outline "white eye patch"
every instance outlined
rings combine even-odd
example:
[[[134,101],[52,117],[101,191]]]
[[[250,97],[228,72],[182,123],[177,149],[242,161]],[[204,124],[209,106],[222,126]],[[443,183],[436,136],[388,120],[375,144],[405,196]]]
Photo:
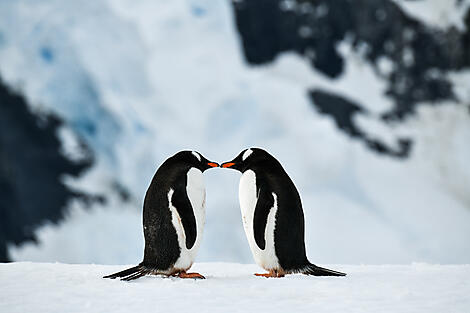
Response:
[[[197,161],[201,161],[201,156],[196,151],[192,151],[192,154],[199,160]]]
[[[242,161],[244,161],[254,152],[250,149],[249,149],[247,150],[246,150],[242,157]]]

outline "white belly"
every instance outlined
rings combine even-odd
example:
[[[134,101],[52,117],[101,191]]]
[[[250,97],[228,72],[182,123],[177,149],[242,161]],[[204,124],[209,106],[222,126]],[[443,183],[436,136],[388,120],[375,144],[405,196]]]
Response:
[[[197,234],[195,242],[191,249],[187,249],[186,244],[186,237],[183,226],[181,222],[181,219],[176,209],[170,201],[174,191],[171,188],[168,197],[170,206],[170,210],[172,214],[172,221],[177,233],[179,246],[181,251],[180,256],[174,265],[174,269],[187,270],[192,266],[201,242],[203,229],[205,222],[205,189],[203,175],[199,169],[191,168],[187,174],[187,186],[186,191],[194,212],[196,223]]]
[[[256,176],[254,172],[250,170],[245,171],[240,180],[239,191],[239,198],[244,228],[247,239],[255,261],[260,266],[267,270],[280,268],[278,259],[275,253],[274,240],[275,217],[277,210],[277,197],[273,192],[274,200],[274,204],[268,215],[267,223],[265,231],[265,249],[263,250],[257,246],[254,236],[253,220],[258,196],[256,190]]]

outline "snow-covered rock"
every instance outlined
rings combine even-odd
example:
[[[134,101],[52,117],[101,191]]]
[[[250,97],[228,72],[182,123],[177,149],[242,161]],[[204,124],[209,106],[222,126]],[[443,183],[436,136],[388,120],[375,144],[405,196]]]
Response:
[[[57,0],[43,1],[0,1],[0,74],[5,84],[24,95],[31,111],[38,116],[32,123],[40,123],[43,111],[62,120],[64,129],[49,135],[63,144],[57,150],[72,161],[82,156],[76,144],[82,140],[93,156],[93,163],[77,177],[63,172],[56,183],[69,189],[65,202],[37,201],[28,193],[20,196],[11,168],[26,168],[0,146],[0,175],[5,179],[11,198],[0,199],[4,212],[12,212],[10,202],[30,202],[28,208],[52,211],[63,220],[21,220],[15,229],[33,232],[38,241],[13,241],[3,227],[0,240],[13,260],[50,261],[117,264],[140,262],[142,255],[141,209],[143,196],[154,171],[164,159],[181,149],[195,149],[217,162],[228,160],[248,146],[261,146],[277,156],[299,189],[305,207],[307,252],[314,263],[407,263],[412,262],[469,263],[470,213],[469,183],[470,133],[468,57],[468,33],[463,14],[452,15],[453,27],[432,27],[433,19],[424,22],[405,13],[400,5],[388,0],[360,2],[363,7],[351,7],[351,1],[317,1],[314,7],[303,1],[233,1],[186,0],[162,1],[100,0],[84,3]],[[237,198],[238,173],[221,170],[209,170],[205,176],[207,187],[207,222],[198,261],[251,262],[251,255],[243,233]],[[74,194],[90,195],[99,201],[80,201]],[[463,0],[451,4],[454,11],[467,8]],[[328,105],[332,98],[342,106]],[[4,218],[15,219],[13,212]],[[431,44],[423,49],[420,42]]]

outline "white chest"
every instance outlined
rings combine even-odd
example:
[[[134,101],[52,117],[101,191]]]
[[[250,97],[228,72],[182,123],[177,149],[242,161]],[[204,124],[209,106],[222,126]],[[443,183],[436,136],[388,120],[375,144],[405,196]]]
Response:
[[[277,210],[277,197],[273,192],[274,204],[269,213],[265,230],[265,249],[261,250],[257,245],[254,236],[253,220],[257,201],[258,199],[256,183],[256,176],[254,171],[248,170],[243,173],[243,174],[240,180],[239,189],[239,199],[244,229],[251,250],[256,263],[267,270],[279,268],[279,264],[278,259],[275,253],[274,240],[275,218]]]
[[[190,268],[193,263],[200,245],[202,237],[202,234],[205,222],[205,189],[203,175],[199,169],[191,168],[187,174],[187,184],[186,191],[193,210],[196,221],[197,236],[194,244],[191,249],[187,249],[186,244],[186,237],[180,216],[171,201],[171,199],[174,192],[171,188],[168,197],[170,206],[169,207],[172,214],[172,223],[176,230],[178,237],[178,241],[181,251],[180,256],[173,268],[186,270]]]

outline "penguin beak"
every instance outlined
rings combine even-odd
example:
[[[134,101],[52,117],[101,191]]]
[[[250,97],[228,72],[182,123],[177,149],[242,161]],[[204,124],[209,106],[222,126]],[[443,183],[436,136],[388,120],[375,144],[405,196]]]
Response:
[[[214,162],[208,162],[207,165],[211,167],[219,167],[219,164]]]
[[[233,166],[234,165],[236,164],[233,162],[226,162],[222,164],[221,167],[224,168],[229,168]]]

